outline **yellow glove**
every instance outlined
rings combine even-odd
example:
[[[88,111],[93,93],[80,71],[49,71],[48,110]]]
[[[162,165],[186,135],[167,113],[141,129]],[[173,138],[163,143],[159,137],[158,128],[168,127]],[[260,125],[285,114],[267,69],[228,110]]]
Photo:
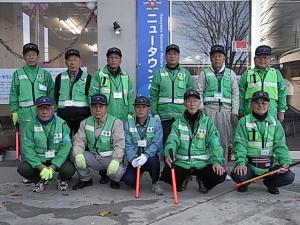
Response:
[[[86,167],[86,162],[83,154],[79,154],[75,156],[75,161],[77,168],[81,169],[85,169]]]
[[[107,173],[108,176],[115,175],[119,167],[119,163],[120,164],[117,160],[112,160],[109,164],[108,166]]]
[[[131,114],[128,114],[128,119],[132,119],[133,118]]]
[[[52,168],[48,167],[45,168],[44,167],[40,173],[41,178],[44,180],[50,180],[52,179],[54,174],[54,170]]]
[[[19,113],[16,112],[12,113],[12,120],[14,125],[16,125],[19,121],[18,114]]]

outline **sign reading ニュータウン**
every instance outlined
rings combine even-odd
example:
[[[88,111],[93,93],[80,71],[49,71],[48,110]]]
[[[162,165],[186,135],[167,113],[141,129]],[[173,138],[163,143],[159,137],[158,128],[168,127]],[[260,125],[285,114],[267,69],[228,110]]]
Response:
[[[165,65],[165,49],[168,44],[168,26],[169,4],[168,0],[137,0],[137,48],[138,52],[137,71],[137,94],[139,95],[148,96],[150,87],[154,72]]]

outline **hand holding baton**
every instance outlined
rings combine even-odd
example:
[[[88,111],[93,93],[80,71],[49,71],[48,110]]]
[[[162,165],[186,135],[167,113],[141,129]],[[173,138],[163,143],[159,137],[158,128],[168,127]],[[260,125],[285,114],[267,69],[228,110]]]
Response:
[[[244,185],[246,185],[250,183],[254,182],[260,179],[264,178],[268,176],[270,176],[281,171],[282,167],[283,168],[287,169],[297,165],[300,164],[300,161],[293,163],[289,165],[284,165],[277,169],[266,173],[251,179],[247,180],[243,182],[237,183],[234,185],[234,188],[238,188]]]
[[[169,152],[170,158],[172,159],[171,168],[172,183],[173,195],[174,199],[174,203],[177,204],[179,203],[177,190],[176,177],[174,166],[174,160],[175,162],[173,151],[173,149],[170,149]]]
[[[15,128],[15,141],[16,151],[16,155],[15,153],[16,160],[19,160],[20,150],[19,146],[20,142],[19,138],[20,140],[19,127],[19,123],[16,123]]]
[[[136,170],[136,184],[135,193],[135,197],[138,198],[140,197],[140,171],[141,167],[139,165]],[[139,146],[138,149],[137,153],[138,157],[141,155],[141,150]]]

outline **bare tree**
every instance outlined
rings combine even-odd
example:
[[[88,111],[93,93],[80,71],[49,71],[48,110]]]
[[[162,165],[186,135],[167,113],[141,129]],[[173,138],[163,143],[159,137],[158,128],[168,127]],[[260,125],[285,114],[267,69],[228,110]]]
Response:
[[[173,3],[178,6],[178,11],[179,15],[182,19],[180,22],[180,28],[178,31],[182,35],[190,40],[193,44],[193,48],[189,49],[193,52],[204,52],[208,57],[209,55],[210,47],[215,44],[220,44],[224,46],[227,54],[226,65],[234,69],[237,73],[241,73],[243,68],[241,66],[247,62],[247,53],[239,53],[235,52],[232,45],[233,41],[240,40],[247,40],[250,34],[249,2],[242,1],[209,1],[205,2],[201,1],[187,1],[183,2]]]

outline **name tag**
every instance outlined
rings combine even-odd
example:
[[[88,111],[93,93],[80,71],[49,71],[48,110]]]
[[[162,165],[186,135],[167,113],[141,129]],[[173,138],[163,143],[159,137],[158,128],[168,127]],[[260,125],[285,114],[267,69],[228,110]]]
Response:
[[[39,85],[39,90],[46,91],[47,91],[47,86],[40,84]]]
[[[54,158],[55,156],[55,150],[49,150],[45,152],[45,158]]]
[[[122,99],[122,92],[114,92],[113,95],[114,98],[117,99]]]
[[[214,93],[214,98],[218,100],[221,99],[222,99],[223,95],[222,97],[222,93],[218,92],[216,93]]]
[[[261,150],[261,155],[269,155],[270,151],[270,150],[263,149],[265,150]]]
[[[65,102],[65,106],[73,106],[73,101],[71,100],[66,100]]]
[[[147,141],[145,140],[138,140],[138,147],[146,147],[147,145]]]

